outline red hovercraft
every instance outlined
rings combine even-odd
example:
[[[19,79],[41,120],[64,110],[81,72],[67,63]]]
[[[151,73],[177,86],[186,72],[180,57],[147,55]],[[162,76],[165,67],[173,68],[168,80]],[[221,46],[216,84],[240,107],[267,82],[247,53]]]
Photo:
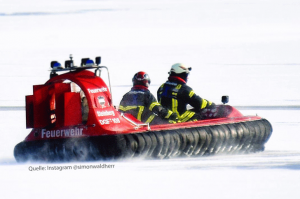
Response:
[[[152,125],[142,123],[131,115],[121,113],[113,105],[111,91],[101,78],[101,70],[106,68],[109,82],[109,73],[107,67],[99,65],[101,61],[101,57],[96,57],[96,64],[88,58],[82,59],[81,67],[75,67],[71,55],[69,60],[65,61],[65,68],[62,68],[58,62],[52,60],[50,78],[44,85],[33,85],[33,95],[26,96],[26,128],[33,128],[29,135],[21,142],[15,146],[14,153],[15,158],[18,162],[35,161],[53,162],[58,161],[83,161],[106,160],[137,157],[152,158],[191,157],[218,154],[250,153],[262,151],[272,132],[272,126],[267,120],[257,116],[244,116],[236,109],[228,105],[217,105],[216,111],[212,114],[211,110],[206,110],[207,119],[199,121],[172,124]],[[224,104],[228,102],[228,97],[223,96],[222,100]],[[68,72],[58,76],[57,72]],[[78,88],[77,92],[74,87]]]

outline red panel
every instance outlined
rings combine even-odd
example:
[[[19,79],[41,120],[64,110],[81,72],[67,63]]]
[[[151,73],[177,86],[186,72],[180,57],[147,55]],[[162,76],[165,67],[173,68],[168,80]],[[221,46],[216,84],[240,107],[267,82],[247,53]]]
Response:
[[[64,94],[64,111],[65,109],[64,116],[64,125],[66,126],[70,126],[80,124],[82,123],[82,121],[81,104],[80,93],[68,92]]]
[[[49,125],[50,123],[50,112],[49,93],[49,86],[41,85],[36,85],[34,86],[33,87],[34,97],[33,101],[34,101],[33,107],[34,123],[34,128],[42,128]]]
[[[25,99],[26,105],[26,128],[33,128],[34,126],[34,117],[33,106],[34,96],[32,95],[28,96],[27,95]]]
[[[68,83],[56,83],[54,84],[55,96],[55,101],[56,107],[55,111],[56,117],[56,127],[60,127],[64,126],[64,103],[64,93],[69,92],[71,91],[70,84]]]
[[[238,117],[242,117],[243,116],[235,107],[227,106],[231,108],[231,110],[230,114],[229,114],[225,117],[231,118]]]

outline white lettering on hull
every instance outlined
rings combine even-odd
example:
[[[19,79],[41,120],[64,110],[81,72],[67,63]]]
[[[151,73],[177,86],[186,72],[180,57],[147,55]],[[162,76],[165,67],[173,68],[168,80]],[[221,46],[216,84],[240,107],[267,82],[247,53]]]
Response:
[[[107,88],[103,87],[102,88],[92,89],[88,89],[89,94],[90,93],[94,93],[105,92],[107,91]]]
[[[101,116],[111,116],[109,115],[115,116],[115,115],[114,111],[104,111],[100,112],[102,111],[97,111],[97,115],[100,117]]]
[[[55,130],[50,130],[42,129],[41,138],[50,138],[65,137],[69,137],[82,136],[82,134],[83,128],[79,128],[75,127],[73,130],[73,128],[71,129]]]
[[[120,119],[118,118],[109,118],[107,119],[99,120],[99,121],[101,125],[105,125],[113,123],[118,124],[116,123],[120,123]]]

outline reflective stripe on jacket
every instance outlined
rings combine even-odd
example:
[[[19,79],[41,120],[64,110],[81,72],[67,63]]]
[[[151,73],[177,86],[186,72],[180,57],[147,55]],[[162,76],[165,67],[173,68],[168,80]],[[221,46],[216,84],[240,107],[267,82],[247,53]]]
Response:
[[[131,114],[135,117],[142,122],[147,123],[151,123],[156,116],[158,116],[162,118],[168,119],[172,113],[173,112],[165,108],[159,104],[154,96],[147,88],[147,87],[142,86],[138,85],[133,87],[132,88],[129,92],[124,95],[120,103],[119,109],[123,112]]]

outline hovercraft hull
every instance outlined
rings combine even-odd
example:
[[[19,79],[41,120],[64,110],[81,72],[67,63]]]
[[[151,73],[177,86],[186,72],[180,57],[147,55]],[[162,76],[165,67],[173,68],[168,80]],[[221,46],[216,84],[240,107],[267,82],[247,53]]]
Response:
[[[79,138],[75,138],[44,140],[22,142],[16,145],[14,152],[16,160],[20,162],[29,161],[43,161],[48,162],[65,161],[85,161],[106,160],[128,158],[136,157],[161,159],[165,158],[203,156],[207,155],[251,153],[262,151],[264,150],[264,145],[268,140],[272,132],[272,126],[266,119],[259,119],[257,120],[197,127],[166,130],[150,131],[141,133],[108,135]]]

